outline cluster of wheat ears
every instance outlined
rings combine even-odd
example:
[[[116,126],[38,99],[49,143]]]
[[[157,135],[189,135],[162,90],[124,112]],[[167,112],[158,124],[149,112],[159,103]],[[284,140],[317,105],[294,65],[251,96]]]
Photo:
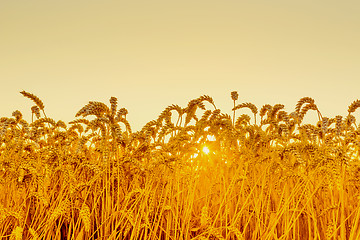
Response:
[[[190,101],[185,108],[175,105],[168,106],[156,120],[150,121],[139,131],[133,132],[126,118],[128,111],[124,108],[118,109],[116,97],[111,97],[109,106],[101,102],[90,102],[78,111],[76,119],[66,124],[62,121],[56,121],[46,116],[43,102],[33,94],[23,91],[23,95],[34,102],[31,124],[22,118],[22,112],[14,111],[11,117],[0,117],[0,239],[210,239],[360,239],[360,193],[360,129],[353,114],[360,105],[360,100],[354,101],[348,108],[348,116],[323,117],[313,99],[306,96],[299,100],[293,113],[287,113],[282,104],[271,105],[267,104],[260,109],[250,103],[237,104],[238,92],[232,92],[231,97],[234,103],[233,114],[224,114],[216,106],[212,98],[205,95]],[[313,110],[319,119],[315,125],[302,123],[309,110]]]

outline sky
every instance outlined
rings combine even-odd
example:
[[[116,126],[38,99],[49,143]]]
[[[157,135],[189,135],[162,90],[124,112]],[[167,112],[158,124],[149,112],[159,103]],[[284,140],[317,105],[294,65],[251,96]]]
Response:
[[[31,120],[31,101],[23,97],[19,92],[24,90],[35,94],[44,102],[47,115],[55,120],[72,121],[77,111],[90,101],[100,101],[108,104],[111,96],[117,97],[119,106],[127,108],[129,112],[128,119],[134,130],[138,130],[149,121],[156,119],[163,109],[170,105],[175,104],[185,107],[190,100],[205,94],[213,97],[216,105],[225,113],[231,113],[233,103],[230,97],[230,91],[239,91],[238,103],[251,102],[260,108],[264,104],[284,104],[287,111],[292,113],[298,100],[304,96],[313,97],[323,116],[347,115],[347,105],[360,97],[360,1],[344,0],[313,1],[263,0],[254,1],[230,0],[183,0],[179,1],[159,0],[136,0],[132,1],[114,0],[65,0],[59,1],[37,0],[0,0],[0,117],[10,117],[13,111],[20,110],[27,120]],[[238,110],[238,114],[251,112],[246,110]]]

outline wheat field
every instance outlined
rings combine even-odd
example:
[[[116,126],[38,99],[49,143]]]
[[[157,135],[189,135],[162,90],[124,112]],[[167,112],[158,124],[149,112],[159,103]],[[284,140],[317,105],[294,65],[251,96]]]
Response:
[[[91,101],[78,111],[73,121],[67,123],[47,117],[44,103],[34,94],[22,91],[22,95],[34,103],[31,122],[24,120],[21,112],[15,110],[11,117],[1,117],[0,122],[0,239],[162,239],[166,240],[185,239],[217,239],[221,240],[264,239],[360,239],[360,193],[360,130],[354,114],[360,104],[360,99],[348,105],[348,116],[323,117],[312,97],[300,98],[293,112],[287,113],[283,104],[265,105],[259,109],[252,103],[238,103],[238,92],[232,92],[229,101],[233,102],[233,111],[230,115],[221,112],[210,96],[205,95],[191,101],[184,107],[172,105],[163,110],[157,119],[150,121],[139,131],[133,132],[126,117],[128,113],[126,108],[118,107],[116,98],[111,96],[109,104]],[[313,124],[304,123],[304,117],[310,111],[316,114],[318,121]]]

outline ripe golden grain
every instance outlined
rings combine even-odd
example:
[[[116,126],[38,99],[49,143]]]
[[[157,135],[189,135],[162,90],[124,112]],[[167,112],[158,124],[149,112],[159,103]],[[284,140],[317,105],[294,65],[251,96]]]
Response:
[[[155,120],[150,121],[139,131],[134,132],[126,117],[128,113],[126,108],[119,108],[116,97],[110,97],[110,107],[103,103],[91,101],[76,113],[76,119],[67,124],[62,121],[57,121],[45,115],[43,102],[33,94],[23,91],[23,95],[36,103],[30,110],[37,118],[28,123],[21,112],[15,110],[11,117],[0,117],[0,236],[7,236],[13,239],[69,239],[73,238],[146,239],[271,239],[275,238],[292,239],[355,239],[359,235],[360,208],[357,191],[360,187],[360,132],[355,112],[360,105],[360,101],[356,100],[349,105],[347,116],[323,117],[313,98],[306,97],[299,100],[293,112],[288,113],[283,104],[264,104],[259,110],[253,103],[238,103],[237,91],[230,94],[234,105],[232,117],[218,109],[211,97],[204,95],[192,100],[184,107],[174,104],[164,109]],[[318,114],[319,122],[303,124],[303,118],[311,110]],[[242,111],[243,107],[250,109],[253,116],[242,114],[235,119],[235,111]],[[259,114],[260,122],[255,122]],[[209,149],[206,154],[201,149]]]
[[[82,219],[85,229],[86,232],[89,232],[91,227],[91,220],[90,209],[87,204],[84,203],[81,208],[79,214],[81,219]]]

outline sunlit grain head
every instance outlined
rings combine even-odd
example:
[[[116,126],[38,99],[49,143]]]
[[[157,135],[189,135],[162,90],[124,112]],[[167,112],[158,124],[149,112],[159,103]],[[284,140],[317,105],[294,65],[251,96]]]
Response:
[[[207,135],[207,140],[210,141],[216,141],[216,139],[214,135]]]
[[[198,153],[193,153],[195,154],[191,155],[191,159],[197,158],[198,157]],[[191,161],[192,163],[192,160]]]

